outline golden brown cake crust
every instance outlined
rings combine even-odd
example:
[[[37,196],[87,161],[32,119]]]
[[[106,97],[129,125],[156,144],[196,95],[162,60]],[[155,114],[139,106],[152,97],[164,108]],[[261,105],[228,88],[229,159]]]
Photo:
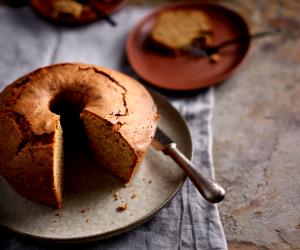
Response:
[[[31,177],[35,176],[31,184],[32,190],[37,190],[41,187],[48,191],[51,202],[44,202],[45,197],[38,200],[39,195],[35,193],[28,195],[26,190],[22,194],[28,198],[35,197],[36,202],[51,203],[55,206],[60,206],[58,195],[54,190],[53,178],[53,152],[54,136],[61,117],[50,110],[51,103],[57,95],[70,91],[79,94],[79,100],[84,106],[82,112],[87,111],[108,121],[115,129],[128,143],[137,155],[137,159],[141,159],[152,140],[157,126],[157,112],[156,107],[148,91],[141,85],[131,78],[121,73],[94,65],[74,63],[64,63],[38,69],[20,78],[4,89],[0,96],[0,137],[8,139],[0,141],[0,172],[14,188],[18,189],[19,184],[26,183]]]

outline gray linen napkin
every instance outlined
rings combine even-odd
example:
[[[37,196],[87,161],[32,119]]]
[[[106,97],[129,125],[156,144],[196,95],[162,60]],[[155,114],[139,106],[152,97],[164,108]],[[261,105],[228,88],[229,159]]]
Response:
[[[151,9],[132,7],[127,7],[113,16],[119,26],[114,27],[103,21],[77,28],[71,28],[55,27],[36,16],[29,8],[13,9],[6,7],[0,7],[0,91],[8,84],[18,77],[36,68],[54,63],[71,61],[92,63],[119,70],[138,78],[131,70],[125,58],[124,46],[127,33],[138,21],[151,11]],[[227,249],[226,243],[218,212],[217,207],[206,202],[199,194],[190,181],[186,181],[182,188],[171,202],[152,219],[143,225],[127,233],[107,240],[71,247],[81,249],[189,249]],[[194,153],[194,161],[204,174],[213,176],[213,170],[211,150],[211,140],[212,134],[210,128],[214,94],[212,88],[183,97],[168,96],[172,103],[186,119],[191,130],[195,152]],[[12,234],[1,230],[0,243],[2,249],[31,249],[60,248],[60,246],[55,246],[44,243],[21,239]]]

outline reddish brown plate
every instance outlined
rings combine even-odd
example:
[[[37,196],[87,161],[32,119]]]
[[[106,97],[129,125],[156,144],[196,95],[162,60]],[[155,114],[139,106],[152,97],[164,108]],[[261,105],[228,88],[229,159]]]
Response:
[[[246,41],[241,44],[234,44],[222,49],[220,52],[221,60],[217,63],[213,63],[206,57],[193,57],[189,55],[174,56],[164,55],[150,48],[147,43],[147,39],[152,28],[159,14],[165,10],[176,9],[198,9],[206,13],[210,18],[213,24],[214,40],[214,44],[218,44],[229,39],[250,34],[246,23],[242,17],[231,10],[219,5],[204,3],[184,3],[161,8],[147,16],[131,31],[128,37],[126,47],[128,59],[135,72],[146,81],[158,87],[173,90],[192,90],[201,88],[216,84],[227,78],[234,72],[244,59],[249,49],[250,41]]]
[[[53,9],[52,4],[53,0],[30,0],[30,4],[33,9],[40,15],[46,19],[57,24],[70,25],[77,25],[86,24],[92,22],[109,15],[124,6],[127,1],[125,0],[115,0],[105,1],[89,0],[87,6],[79,17],[74,17],[70,15],[63,15],[53,16]]]

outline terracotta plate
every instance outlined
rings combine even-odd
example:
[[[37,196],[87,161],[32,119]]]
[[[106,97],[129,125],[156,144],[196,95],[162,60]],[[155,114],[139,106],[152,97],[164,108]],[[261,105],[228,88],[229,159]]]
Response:
[[[63,209],[54,209],[34,203],[16,194],[0,176],[0,223],[3,227],[23,235],[44,240],[59,242],[71,242],[90,241],[110,237],[127,231],[141,224],[149,219],[165,205],[175,194],[184,182],[185,175],[176,164],[162,153],[150,148],[144,160],[134,176],[130,186],[126,187],[120,182],[105,172],[93,161],[91,156],[80,152],[74,153],[74,158],[66,165],[65,182],[64,205]],[[192,156],[192,145],[190,133],[184,121],[176,110],[163,98],[155,93],[155,100],[158,106],[161,117],[159,124],[177,143],[179,147],[190,160]],[[116,210],[118,206],[125,203],[129,204],[127,210],[120,212]],[[115,200],[114,195],[118,191],[119,199]]]
[[[122,7],[127,1],[125,0],[118,0],[104,1],[90,0],[85,2],[90,2],[94,3],[89,5],[94,7],[93,8],[87,7],[83,10],[80,16],[76,17],[69,15],[61,15],[53,16],[53,9],[52,4],[53,0],[30,0],[30,4],[33,9],[40,15],[50,21],[58,24],[69,25],[79,25],[89,23],[95,21],[116,11]]]
[[[243,18],[233,11],[219,5],[204,3],[186,3],[175,5],[162,8],[145,17],[131,32],[128,37],[126,47],[128,59],[131,65],[138,75],[153,85],[166,89],[177,90],[191,90],[209,86],[210,85],[216,84],[225,79],[238,67],[245,57],[249,48],[249,41],[239,44],[231,45],[223,49],[220,54],[222,59],[217,63],[212,63],[208,58],[198,57],[196,58],[189,55],[179,56],[172,56],[164,55],[150,48],[147,41],[150,32],[159,14],[165,10],[176,9],[198,9],[206,13],[210,18],[213,24],[214,40],[214,44],[218,44],[229,39],[249,34],[248,28]]]

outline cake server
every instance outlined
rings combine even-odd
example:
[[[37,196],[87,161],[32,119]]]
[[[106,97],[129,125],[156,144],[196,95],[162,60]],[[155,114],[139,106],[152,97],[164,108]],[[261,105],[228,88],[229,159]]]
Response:
[[[205,177],[193,164],[177,147],[175,142],[170,138],[159,128],[157,128],[152,144],[152,145],[156,150],[161,151],[166,155],[170,156],[183,170],[191,180],[198,190],[206,200],[212,203],[217,203],[223,200],[225,196],[225,191],[223,187],[214,180],[208,177]]]
[[[197,44],[192,45],[194,46],[189,46],[184,49],[184,51],[189,52],[191,52],[193,56],[209,56],[211,55],[219,52],[219,50],[229,45],[240,43],[250,40],[263,37],[270,35],[276,34],[281,32],[280,28],[275,27],[261,32],[258,32],[253,34],[245,35],[227,40],[217,45],[205,48],[198,47]]]

